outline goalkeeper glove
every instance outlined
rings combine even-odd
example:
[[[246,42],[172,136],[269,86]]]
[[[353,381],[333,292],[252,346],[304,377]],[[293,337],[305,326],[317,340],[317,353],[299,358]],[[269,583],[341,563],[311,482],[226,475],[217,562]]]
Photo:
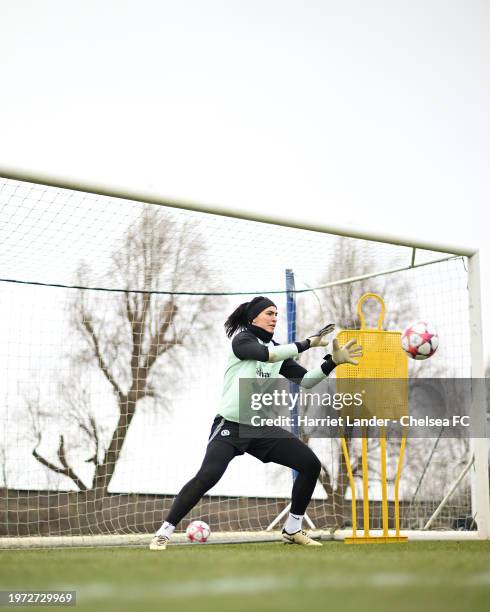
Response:
[[[310,347],[319,347],[326,346],[328,343],[326,336],[334,331],[336,325],[332,324],[328,324],[321,329],[316,333],[306,339],[310,342]]]
[[[340,347],[337,339],[334,339],[332,343],[332,360],[337,365],[348,363],[354,365],[358,365],[359,362],[355,359],[363,356],[362,347],[356,344],[356,339],[349,340],[344,346]]]

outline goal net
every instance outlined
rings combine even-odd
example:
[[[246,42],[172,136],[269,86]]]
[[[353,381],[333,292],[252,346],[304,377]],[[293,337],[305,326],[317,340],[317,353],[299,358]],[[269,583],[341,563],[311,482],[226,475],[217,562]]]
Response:
[[[285,271],[294,271],[297,338],[305,337],[324,323],[335,322],[338,330],[360,327],[355,308],[360,295],[369,291],[382,295],[387,307],[385,330],[401,330],[414,319],[431,321],[442,339],[436,356],[424,362],[410,362],[410,378],[465,379],[475,373],[470,331],[471,304],[478,304],[477,285],[469,283],[466,255],[292,227],[44,185],[0,178],[0,365],[4,378],[0,393],[0,546],[146,542],[161,524],[177,492],[198,470],[220,399],[225,364],[230,347],[223,328],[224,320],[238,304],[262,293],[278,305],[280,320],[274,339],[287,342]],[[440,426],[429,437],[408,439],[400,490],[401,530],[488,536],[488,457],[480,444],[477,458],[472,440],[448,437]],[[214,541],[233,541],[254,537],[273,538],[289,499],[293,478],[289,469],[244,455],[233,460],[226,473],[177,529],[182,532],[190,519],[201,519],[210,524]],[[308,510],[308,520],[320,533],[338,535],[348,531],[351,523],[350,487],[339,439],[316,437],[300,432],[322,461],[322,471]],[[380,528],[381,508],[376,440],[368,453],[373,465],[370,494],[372,529]],[[359,504],[363,495],[358,466],[359,440],[350,440],[350,451]],[[388,493],[392,505],[397,441],[389,443]],[[320,364],[322,353],[309,350],[299,360],[306,368]],[[367,320],[373,323],[377,312],[366,310]]]

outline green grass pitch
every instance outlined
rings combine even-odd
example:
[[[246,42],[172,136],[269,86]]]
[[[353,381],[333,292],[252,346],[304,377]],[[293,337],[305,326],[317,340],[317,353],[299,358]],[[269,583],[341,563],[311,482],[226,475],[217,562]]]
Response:
[[[419,611],[444,612],[467,610],[474,612],[488,610],[490,599],[490,542],[410,542],[406,544],[374,545],[346,545],[336,542],[324,542],[323,547],[306,548],[278,543],[266,544],[173,546],[162,552],[153,552],[143,548],[116,548],[0,551],[0,586],[2,590],[77,589],[77,610],[109,611],[152,610],[173,610],[227,612],[333,610],[341,612]]]

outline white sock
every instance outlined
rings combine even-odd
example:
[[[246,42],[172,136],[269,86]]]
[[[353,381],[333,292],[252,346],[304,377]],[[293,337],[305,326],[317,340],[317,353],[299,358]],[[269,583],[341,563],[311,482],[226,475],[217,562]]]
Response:
[[[301,529],[303,517],[305,515],[296,515],[289,513],[287,520],[284,526],[285,531],[290,534],[295,533]]]
[[[159,529],[157,530],[156,535],[164,535],[169,538],[170,538],[175,529],[175,526],[166,521],[165,521]]]

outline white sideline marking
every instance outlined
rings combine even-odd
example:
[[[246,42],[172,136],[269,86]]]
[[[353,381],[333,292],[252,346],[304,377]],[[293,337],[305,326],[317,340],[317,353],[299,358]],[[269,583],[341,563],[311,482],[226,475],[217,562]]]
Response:
[[[363,576],[346,576],[342,574],[332,574],[301,579],[293,576],[278,577],[270,576],[227,577],[213,580],[196,580],[165,584],[161,583],[129,586],[107,583],[97,583],[86,585],[51,585],[54,590],[76,590],[79,603],[92,600],[114,599],[115,596],[130,600],[142,600],[152,598],[164,598],[178,599],[225,595],[242,595],[273,591],[288,591],[300,588],[328,589],[337,588],[349,589],[364,588],[400,588],[414,586],[424,587],[447,586],[461,587],[490,586],[490,572],[483,572],[478,574],[449,579],[444,576],[423,576],[409,573],[384,572]]]

